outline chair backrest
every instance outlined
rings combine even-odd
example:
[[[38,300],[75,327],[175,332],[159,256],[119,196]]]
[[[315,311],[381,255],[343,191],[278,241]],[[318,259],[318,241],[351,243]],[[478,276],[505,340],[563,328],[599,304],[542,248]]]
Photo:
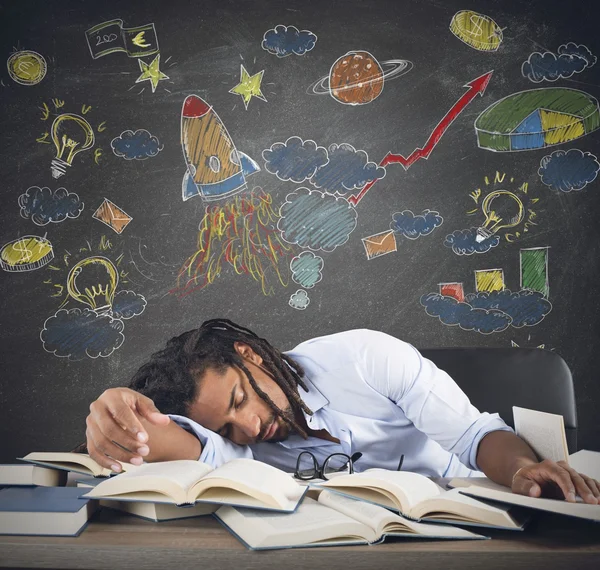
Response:
[[[514,428],[512,405],[562,415],[564,419],[567,442],[570,454],[577,451],[577,419],[573,380],[569,367],[558,354],[541,349],[516,347],[514,348],[456,348],[420,349],[421,354],[450,375],[467,395],[474,406],[480,410],[492,413],[497,412],[504,421]]]

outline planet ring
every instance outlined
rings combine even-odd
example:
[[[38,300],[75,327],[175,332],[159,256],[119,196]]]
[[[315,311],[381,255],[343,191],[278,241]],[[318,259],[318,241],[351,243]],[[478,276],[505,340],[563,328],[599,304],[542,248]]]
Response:
[[[412,62],[405,60],[390,60],[379,63],[383,70],[383,76],[373,77],[372,79],[359,81],[342,87],[337,87],[336,90],[341,91],[383,80],[388,81],[392,79],[397,78],[409,72],[413,66]],[[318,95],[330,94],[331,90],[329,86],[329,75],[318,80],[307,89],[307,93]]]

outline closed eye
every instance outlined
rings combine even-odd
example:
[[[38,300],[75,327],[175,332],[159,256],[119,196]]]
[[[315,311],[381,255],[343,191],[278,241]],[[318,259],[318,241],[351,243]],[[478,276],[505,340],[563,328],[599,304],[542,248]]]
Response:
[[[235,409],[238,409],[242,407],[247,400],[247,392],[244,392],[243,395],[242,399],[235,405]]]

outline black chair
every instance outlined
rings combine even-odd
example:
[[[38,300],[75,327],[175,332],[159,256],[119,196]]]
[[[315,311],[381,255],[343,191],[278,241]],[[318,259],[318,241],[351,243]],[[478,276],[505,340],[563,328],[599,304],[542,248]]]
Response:
[[[475,407],[482,411],[493,413],[497,412],[506,423],[514,428],[512,405],[562,415],[564,419],[567,442],[570,454],[577,451],[577,419],[573,380],[569,367],[559,355],[542,349],[514,347],[516,348],[456,348],[422,349],[420,353],[450,375],[467,395]]]

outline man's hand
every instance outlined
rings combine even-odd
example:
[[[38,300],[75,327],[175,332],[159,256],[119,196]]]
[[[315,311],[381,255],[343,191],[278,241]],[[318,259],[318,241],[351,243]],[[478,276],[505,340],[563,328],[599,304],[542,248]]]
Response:
[[[590,477],[579,473],[563,461],[554,462],[548,459],[541,462],[524,466],[515,473],[512,480],[512,492],[532,497],[539,497],[544,496],[556,498],[564,498],[569,502],[576,502],[576,495],[580,496],[586,504],[600,504],[600,482]]]
[[[89,454],[97,463],[118,473],[122,468],[116,461],[129,462],[139,466],[143,461],[143,456],[149,455],[148,434],[140,420],[143,418],[155,426],[165,426],[169,424],[171,418],[159,412],[152,400],[133,390],[126,388],[112,388],[106,390],[101,396],[90,405],[90,412],[86,419],[86,428],[87,447]]]

